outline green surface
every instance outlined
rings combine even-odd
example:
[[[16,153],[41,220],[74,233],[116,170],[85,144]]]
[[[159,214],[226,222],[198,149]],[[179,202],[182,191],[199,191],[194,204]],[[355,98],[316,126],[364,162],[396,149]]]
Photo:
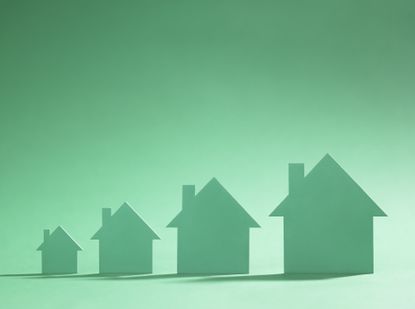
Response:
[[[0,0],[0,274],[40,273],[40,253],[35,251],[42,241],[42,230],[62,225],[85,250],[78,255],[80,273],[98,272],[98,245],[89,239],[101,225],[101,207],[117,208],[126,200],[141,214],[162,239],[154,244],[154,271],[158,274],[174,274],[176,265],[176,231],[165,228],[181,208],[181,184],[194,184],[199,188],[214,176],[222,183],[262,227],[251,232],[251,273],[256,274],[276,274],[282,272],[282,219],[267,217],[288,193],[287,163],[303,161],[308,169],[329,152],[389,216],[375,219],[375,274],[368,276],[292,281],[281,280],[199,281],[171,277],[154,280],[99,280],[95,278],[47,279],[0,277],[0,308],[113,308],[118,305],[127,308],[252,308],[261,304],[265,308],[414,308],[415,214],[413,190],[415,140],[414,136],[415,26],[415,4],[410,0],[385,1],[352,0],[348,1],[189,1],[38,1]]]

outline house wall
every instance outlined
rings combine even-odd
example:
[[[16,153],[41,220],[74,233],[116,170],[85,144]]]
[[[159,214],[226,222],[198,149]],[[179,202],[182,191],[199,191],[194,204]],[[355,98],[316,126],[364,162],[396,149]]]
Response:
[[[73,250],[47,250],[42,252],[42,274],[66,274],[77,273],[77,251]]]
[[[99,241],[99,269],[100,273],[133,273],[137,274],[152,273],[152,239],[144,240],[124,240],[103,239]]]
[[[286,273],[373,273],[373,217],[349,217],[333,218],[329,216],[316,216],[312,217],[306,216],[284,217],[284,268]]]
[[[180,227],[178,230],[178,252],[177,269],[178,273],[187,274],[218,274],[249,273],[249,228],[245,227],[231,226],[223,226],[205,225],[201,224],[188,227]]]

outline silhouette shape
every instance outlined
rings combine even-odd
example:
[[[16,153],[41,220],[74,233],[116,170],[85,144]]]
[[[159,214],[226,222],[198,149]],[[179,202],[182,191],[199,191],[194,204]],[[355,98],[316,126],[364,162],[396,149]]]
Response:
[[[152,272],[152,263],[153,239],[160,239],[156,234],[126,202],[111,216],[111,208],[102,208],[102,226],[91,239],[95,240],[99,240],[99,272],[102,274],[144,274]]]
[[[260,226],[227,191],[214,177],[196,196],[194,185],[184,185],[182,191],[182,210],[167,226],[178,228],[177,269],[178,274],[233,274],[249,272],[249,228]]]
[[[353,274],[373,273],[373,216],[387,216],[346,172],[335,161],[328,153],[304,178],[304,164],[289,164],[289,194],[271,214],[271,216],[284,216],[284,273],[332,273]]]
[[[78,251],[83,250],[60,225],[51,235],[50,230],[46,229],[44,231],[44,240],[37,250],[41,251],[42,265],[42,274],[68,274],[77,273],[77,257]]]

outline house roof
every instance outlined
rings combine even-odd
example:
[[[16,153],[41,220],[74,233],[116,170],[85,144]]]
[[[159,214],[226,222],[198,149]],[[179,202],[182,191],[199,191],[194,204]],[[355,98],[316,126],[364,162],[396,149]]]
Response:
[[[148,226],[140,216],[128,203],[124,203],[113,215],[109,217],[108,221],[95,233],[91,239],[100,239],[109,236],[119,235],[123,237],[144,238],[156,239],[160,239],[158,235]]]
[[[387,216],[379,207],[366,193],[343,169],[328,153],[318,163],[303,179],[295,192],[288,195],[271,214],[270,216],[285,216],[310,211],[329,212],[335,209],[339,210],[341,208],[347,209],[349,215],[354,214],[372,216]]]
[[[216,178],[212,178],[195,196],[193,199],[192,204],[185,207],[179,213],[166,227],[178,227],[187,224],[191,224],[198,220],[203,220],[212,223],[219,220],[228,222],[232,224],[239,224],[248,227],[259,227],[259,225],[246,211],[233,197],[219,182]]]
[[[76,251],[78,251],[82,250],[82,249],[78,243],[60,226],[58,226],[50,235],[37,249],[39,251],[66,249],[70,248]]]

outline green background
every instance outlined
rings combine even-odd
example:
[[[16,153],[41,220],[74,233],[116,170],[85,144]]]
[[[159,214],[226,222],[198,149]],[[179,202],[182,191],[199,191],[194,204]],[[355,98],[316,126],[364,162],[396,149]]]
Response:
[[[0,0],[0,274],[27,274],[40,272],[40,254],[35,250],[42,240],[42,230],[60,225],[67,229],[85,250],[79,254],[80,273],[97,272],[97,243],[89,240],[101,224],[101,207],[117,208],[127,200],[163,239],[154,244],[154,271],[159,274],[175,272],[176,230],[164,228],[180,209],[182,184],[195,184],[198,190],[214,175],[263,227],[251,231],[251,273],[272,274],[282,272],[282,219],[267,217],[287,193],[287,163],[304,161],[307,171],[329,152],[384,210],[389,217],[375,219],[375,274],[337,279],[301,281],[251,281],[213,282],[193,279],[111,280],[93,278],[47,279],[0,277],[0,308],[139,308],[414,308],[415,263],[414,186],[415,116],[415,3],[411,0],[380,1],[358,0],[276,1],[230,0],[64,1]]]

